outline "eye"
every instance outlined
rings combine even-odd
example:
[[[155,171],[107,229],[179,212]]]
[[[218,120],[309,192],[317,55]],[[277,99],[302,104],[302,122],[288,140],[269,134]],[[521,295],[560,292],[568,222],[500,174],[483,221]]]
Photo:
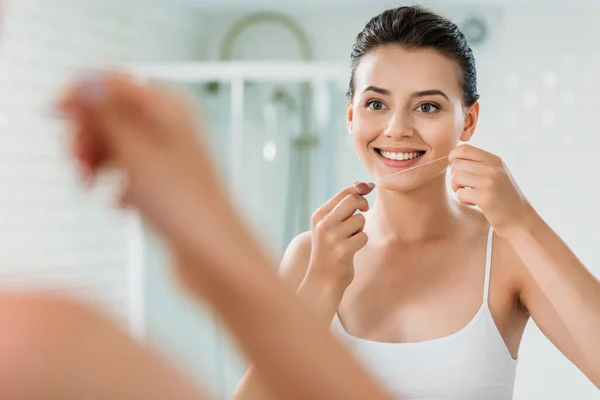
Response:
[[[418,112],[427,113],[433,113],[437,111],[439,111],[439,107],[436,105],[432,103],[422,103],[416,108],[420,111]]]
[[[375,111],[379,111],[382,110],[387,109],[387,106],[383,103],[380,101],[376,100],[372,100],[367,103],[367,107]]]

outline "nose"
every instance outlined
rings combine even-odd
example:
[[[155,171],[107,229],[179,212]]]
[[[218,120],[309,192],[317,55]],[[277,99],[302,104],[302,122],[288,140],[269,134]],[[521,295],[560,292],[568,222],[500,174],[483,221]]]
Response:
[[[415,135],[415,130],[411,116],[403,111],[399,110],[391,116],[387,127],[384,133],[384,135],[393,139],[400,139],[406,137],[411,137]]]

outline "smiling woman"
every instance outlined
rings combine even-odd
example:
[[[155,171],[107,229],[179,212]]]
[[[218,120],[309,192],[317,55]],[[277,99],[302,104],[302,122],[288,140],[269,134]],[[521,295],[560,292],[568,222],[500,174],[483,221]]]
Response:
[[[521,192],[500,157],[466,144],[475,133],[480,110],[475,59],[466,39],[453,22],[421,7],[398,7],[372,18],[358,35],[351,56],[352,69],[347,97],[347,126],[361,162],[377,184],[373,207],[363,197],[370,192],[362,183],[344,190],[314,212],[311,231],[298,236],[290,245],[281,265],[281,275],[346,343],[392,393],[405,399],[512,399],[520,341],[530,315],[552,342],[596,384],[600,386],[600,284],[538,215]],[[250,370],[238,391],[238,399],[260,399],[251,395],[259,387]],[[451,171],[451,189],[456,192],[458,202],[450,196],[445,176],[449,166]]]

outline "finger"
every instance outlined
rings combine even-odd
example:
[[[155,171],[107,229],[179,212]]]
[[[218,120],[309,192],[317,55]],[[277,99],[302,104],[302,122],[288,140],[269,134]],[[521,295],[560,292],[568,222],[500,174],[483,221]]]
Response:
[[[328,201],[319,208],[313,215],[313,221],[320,221],[333,211],[333,210],[346,196],[355,194],[358,195],[365,195],[371,192],[374,188],[374,184],[367,184],[359,182],[352,186],[346,188],[339,192]]]
[[[93,158],[90,165],[96,168],[100,165],[100,161],[105,162],[120,155],[125,155],[136,149],[141,139],[148,140],[150,135],[145,135],[140,138],[140,133],[150,130],[141,127],[152,127],[148,112],[148,93],[133,82],[120,75],[107,75],[83,82],[78,93],[80,105],[78,107],[84,110],[83,116],[78,116],[80,124],[88,126],[90,152],[93,157],[101,155],[103,159],[99,160]]]
[[[480,175],[469,172],[463,171],[452,171],[451,178],[452,188],[456,191],[461,188],[481,188],[485,185],[486,179]]]
[[[479,193],[476,189],[468,188],[461,188],[456,191],[457,198],[459,201],[461,203],[468,206],[477,206],[479,198]]]
[[[81,128],[78,127],[76,132],[70,132],[68,139],[68,155],[73,158],[80,162],[83,162],[83,151],[82,136],[80,133]]]
[[[92,73],[87,73],[78,77],[71,82],[67,86],[55,103],[54,108],[59,114],[69,117],[82,111],[91,97],[98,101],[102,94],[107,91],[106,88],[113,85],[117,82],[135,82],[134,78],[124,73],[116,71],[106,72],[98,72]]]
[[[451,180],[451,187],[453,191],[454,192],[456,193],[460,188],[461,190],[461,186],[452,179]]]
[[[356,211],[359,210],[364,212],[368,211],[369,207],[368,201],[361,195],[353,194],[345,197],[334,209],[326,218],[331,222],[336,223],[340,223],[348,219],[355,214]]]
[[[76,172],[77,170],[77,176],[79,180],[80,183],[85,187],[91,187],[94,181],[95,177],[95,173],[86,165],[82,163],[77,163]]]
[[[368,241],[368,237],[366,233],[362,231],[352,236],[348,241],[348,246],[349,246],[351,250],[355,251],[355,252],[361,249],[366,245]]]
[[[353,186],[356,190],[356,193],[363,196],[367,195],[372,192],[372,191],[375,187],[375,183],[355,182]]]
[[[82,137],[81,133],[86,129],[83,118],[79,115],[71,115],[69,118],[69,123],[67,128],[67,132],[65,136],[67,145],[67,152],[69,156],[79,161],[83,162],[83,157],[84,153],[83,150],[84,146],[82,142]]]
[[[483,162],[490,158],[493,155],[479,148],[469,145],[465,144],[457,147],[450,152],[449,157],[449,162],[451,163],[455,160],[460,159],[469,160],[477,162]]]
[[[450,163],[450,167],[452,171],[463,171],[473,173],[478,173],[484,165],[483,163],[469,160],[461,159],[456,159]]]
[[[467,160],[457,159],[452,162],[451,167],[451,172],[466,172],[478,175],[484,177],[491,177],[495,175],[498,171],[499,167],[495,164],[490,162],[478,162]]]
[[[69,141],[69,154],[75,161],[76,168],[81,181],[87,186],[91,184],[94,178],[94,170],[93,166],[94,162],[94,156],[89,143],[89,136],[85,131],[85,127],[78,127],[76,132],[70,134]]]
[[[102,142],[92,131],[93,128],[88,124],[87,124],[80,127],[73,140],[74,142],[73,155],[81,162],[87,166],[90,170],[95,171],[98,167],[100,165],[106,162],[107,157],[105,147]]]
[[[355,214],[342,223],[339,228],[341,237],[347,238],[351,237],[360,232],[364,229],[365,223],[366,221],[364,215],[360,214]]]
[[[124,75],[117,73],[108,73],[104,74],[92,75],[82,80],[71,89],[64,102],[71,104],[78,109],[83,110],[86,115],[100,115],[107,110],[113,112],[115,108],[120,111],[130,114],[140,113],[148,110],[148,99],[156,96],[152,96],[152,90],[142,86],[137,83],[132,79]]]

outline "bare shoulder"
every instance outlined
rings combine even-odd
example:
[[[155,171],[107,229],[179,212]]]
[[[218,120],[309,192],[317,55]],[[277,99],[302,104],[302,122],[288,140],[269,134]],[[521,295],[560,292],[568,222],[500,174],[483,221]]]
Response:
[[[492,284],[498,291],[507,295],[507,301],[518,299],[520,291],[524,283],[524,266],[516,253],[508,241],[494,233],[492,240]],[[476,230],[486,235],[489,230],[489,224],[483,213],[477,209],[469,207],[469,209],[466,213],[468,218],[473,222]]]
[[[289,244],[285,252],[280,265],[279,273],[283,281],[287,284],[291,285],[294,290],[298,288],[303,280],[309,265],[311,255],[312,241],[312,236],[310,231],[306,231],[296,236]]]
[[[506,239],[494,234],[493,261],[494,271],[497,277],[501,278],[505,290],[507,290],[511,293],[518,299],[527,279],[528,272],[520,258],[515,251],[510,243]]]

